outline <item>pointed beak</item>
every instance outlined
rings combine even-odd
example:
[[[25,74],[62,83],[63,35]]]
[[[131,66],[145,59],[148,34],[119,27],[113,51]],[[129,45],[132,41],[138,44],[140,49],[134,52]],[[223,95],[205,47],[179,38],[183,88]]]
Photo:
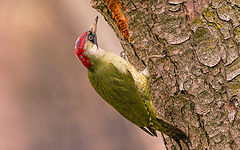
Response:
[[[93,22],[91,26],[90,31],[92,31],[92,33],[96,35],[97,25],[98,19],[98,15]]]

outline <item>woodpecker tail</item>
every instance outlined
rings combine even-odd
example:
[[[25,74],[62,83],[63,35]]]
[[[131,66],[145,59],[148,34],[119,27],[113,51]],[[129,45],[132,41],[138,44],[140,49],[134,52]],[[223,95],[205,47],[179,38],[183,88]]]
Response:
[[[180,145],[179,141],[181,140],[182,141],[187,145],[189,145],[186,143],[190,142],[189,138],[188,137],[183,131],[172,125],[158,118],[157,118],[153,120],[154,126],[156,129],[157,130],[167,135],[173,139]]]

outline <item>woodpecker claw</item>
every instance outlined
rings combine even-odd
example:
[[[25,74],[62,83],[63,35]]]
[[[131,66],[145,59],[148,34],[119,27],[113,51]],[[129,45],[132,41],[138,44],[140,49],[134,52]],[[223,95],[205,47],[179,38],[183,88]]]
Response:
[[[148,79],[150,77],[149,68],[147,67],[142,71],[142,75],[143,73]]]
[[[129,61],[128,58],[128,54],[124,51],[123,50],[120,54],[121,57],[127,61]]]

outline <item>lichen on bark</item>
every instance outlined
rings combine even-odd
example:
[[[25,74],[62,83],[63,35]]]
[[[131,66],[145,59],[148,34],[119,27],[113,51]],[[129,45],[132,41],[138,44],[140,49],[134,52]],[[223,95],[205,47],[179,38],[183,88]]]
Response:
[[[128,55],[129,60],[137,69],[142,70],[147,66],[150,68],[151,77],[150,81],[152,92],[153,103],[158,112],[159,117],[183,130],[190,138],[192,145],[188,147],[182,143],[182,149],[199,149],[234,150],[240,148],[240,56],[240,4],[239,0],[205,0],[201,1],[191,0],[122,0],[121,2],[123,15],[127,18],[127,23],[129,31],[129,40],[126,40],[122,35],[112,16],[107,4],[105,0],[91,0],[92,6],[100,12],[115,32],[120,41],[124,50]],[[174,149],[179,148],[176,143],[166,136],[164,136],[167,149]]]

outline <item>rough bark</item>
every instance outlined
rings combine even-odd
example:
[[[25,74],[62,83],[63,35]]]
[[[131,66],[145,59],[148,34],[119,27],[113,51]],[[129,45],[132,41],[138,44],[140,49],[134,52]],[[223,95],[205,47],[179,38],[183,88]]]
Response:
[[[184,131],[189,137],[192,143],[189,148],[181,142],[183,149],[199,149],[234,150],[239,149],[240,145],[240,38],[240,0],[144,0],[123,0],[120,2],[122,14],[121,19],[127,23],[127,29],[123,30],[119,24],[118,19],[114,14],[114,8],[110,7],[111,0],[92,0],[92,6],[100,12],[115,32],[125,52],[127,53],[129,61],[140,70],[143,70],[146,66],[150,67],[152,96],[154,105],[158,112],[159,116],[168,122],[173,124]],[[179,149],[176,143],[168,137],[164,135],[164,139],[167,149]],[[123,34],[129,30],[129,41]]]

